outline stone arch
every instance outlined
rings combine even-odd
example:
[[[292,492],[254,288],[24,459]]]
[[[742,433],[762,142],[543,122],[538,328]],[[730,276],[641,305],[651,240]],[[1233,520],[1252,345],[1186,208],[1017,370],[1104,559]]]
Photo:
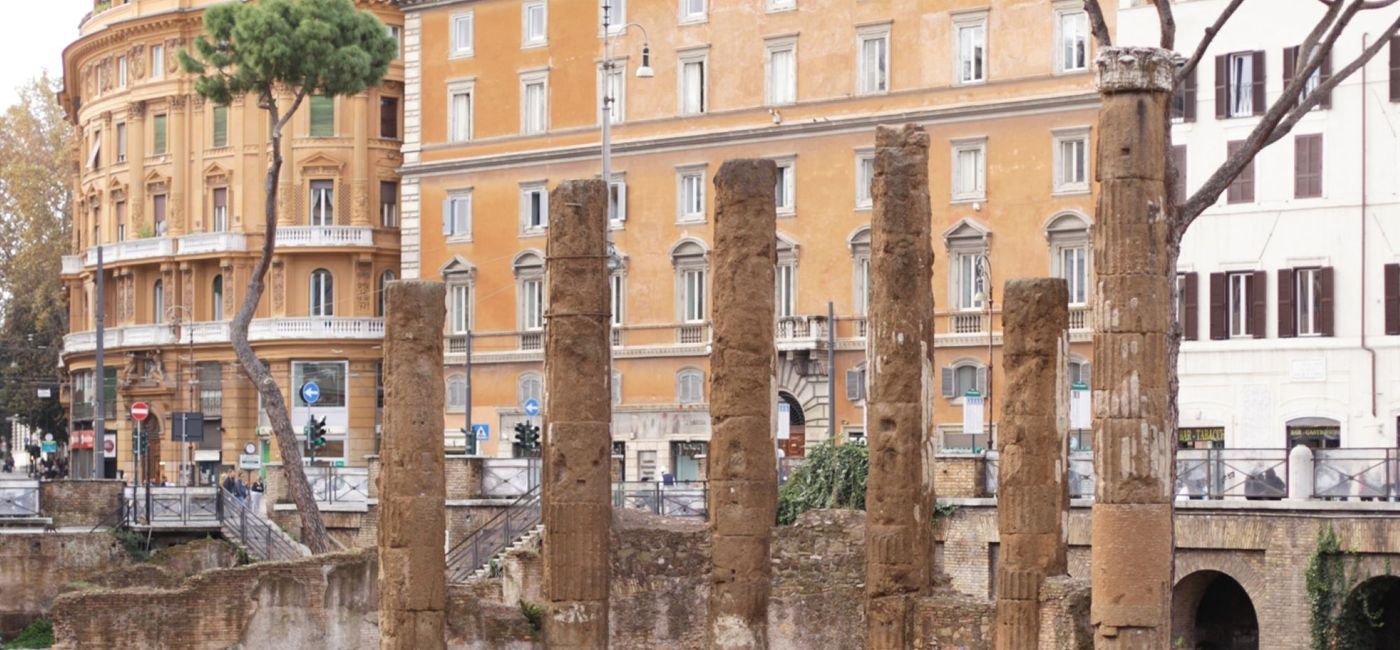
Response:
[[[1216,570],[1207,569],[1193,572],[1180,579],[1172,590],[1172,646],[1196,650],[1259,650],[1259,631],[1258,618],[1253,600],[1243,585],[1229,574]]]
[[[1348,594],[1342,606],[1338,621],[1338,628],[1335,632],[1339,648],[1400,648],[1400,576],[1382,574],[1371,577],[1360,582]]]
[[[1046,219],[1042,224],[1042,231],[1047,240],[1051,239],[1058,233],[1082,232],[1087,233],[1092,230],[1093,222],[1092,218],[1079,210],[1070,209],[1056,212]]]
[[[780,389],[778,393],[779,403],[786,406],[789,416],[789,438],[776,441],[784,457],[804,457],[806,445],[806,427],[808,423],[806,409],[802,401],[788,391]]]

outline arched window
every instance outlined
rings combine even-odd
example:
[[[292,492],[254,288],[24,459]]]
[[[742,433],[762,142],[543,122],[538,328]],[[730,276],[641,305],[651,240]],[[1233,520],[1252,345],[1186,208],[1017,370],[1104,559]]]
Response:
[[[378,289],[378,297],[376,305],[376,316],[383,317],[386,315],[386,289],[389,282],[397,280],[396,272],[390,270],[386,270],[381,274]]]
[[[163,323],[165,307],[164,301],[163,284],[161,280],[155,280],[153,287],[153,299],[152,303],[153,311],[153,323]]]
[[[853,259],[853,314],[862,318],[867,315],[869,302],[870,236],[870,231],[868,227],[863,227],[850,237],[848,241]]]
[[[222,275],[215,275],[212,281],[211,304],[211,320],[216,321],[220,321],[224,320],[224,300]]]
[[[544,283],[544,266],[542,256],[533,251],[526,251],[516,257],[512,267],[517,281],[518,321],[519,329],[523,331],[531,331],[543,329],[543,316],[545,308]]]
[[[678,320],[689,323],[705,321],[707,316],[706,305],[707,300],[706,289],[707,259],[705,248],[696,240],[686,239],[672,248],[671,255],[676,274],[676,308]]]
[[[986,367],[976,360],[967,359],[958,361],[949,366],[942,368],[941,384],[943,397],[950,400],[962,398],[970,390],[976,390],[980,393],[985,394],[986,386]]]
[[[532,399],[543,404],[543,389],[542,380],[539,374],[534,372],[528,372],[520,375],[517,382],[518,394],[518,398],[517,403],[522,404],[526,401]]]
[[[1089,225],[1086,219],[1072,211],[1054,216],[1045,226],[1045,234],[1050,247],[1052,276],[1066,279],[1069,295],[1069,305],[1074,306],[1085,306],[1089,299],[1089,287],[1091,280],[1089,273]]]
[[[698,368],[683,368],[677,372],[676,383],[677,401],[682,404],[692,404],[704,402],[704,373]]]
[[[447,396],[447,409],[458,411],[465,409],[466,405],[466,380],[464,375],[460,374],[454,374],[448,378],[446,388]]]
[[[328,270],[322,269],[317,269],[310,274],[310,315],[314,317],[329,317],[334,315],[334,303],[333,280],[332,274]]]

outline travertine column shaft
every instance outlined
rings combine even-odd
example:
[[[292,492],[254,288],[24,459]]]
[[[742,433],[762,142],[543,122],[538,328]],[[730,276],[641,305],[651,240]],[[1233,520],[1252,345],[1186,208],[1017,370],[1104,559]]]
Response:
[[[901,129],[877,128],[871,235],[870,303],[868,337],[870,371],[868,408],[870,469],[867,486],[866,591],[867,647],[873,650],[912,648],[913,597],[929,591],[933,548],[931,530],[934,496],[931,448],[932,370],[933,365],[931,207],[928,188],[928,136],[922,128],[910,124]]]
[[[1092,381],[1096,497],[1092,512],[1092,611],[1096,648],[1164,648],[1168,645],[1173,558],[1172,496],[1174,439],[1170,399],[1168,344],[1175,267],[1166,209],[1167,114],[1175,69],[1172,52],[1153,48],[1105,48],[1097,61],[1101,99],[1098,145],[1100,189],[1093,239],[1095,279],[1094,371]]]
[[[1068,296],[1066,280],[1042,278],[1007,282],[1003,300],[1005,397],[1002,403],[1002,432],[997,442],[1000,459],[998,482],[998,523],[1000,550],[996,573],[996,647],[1000,650],[1025,650],[1039,646],[1039,593],[1044,577],[1066,573],[1068,490],[1065,475],[1067,458],[1068,406],[1067,356]]]
[[[767,614],[771,577],[769,547],[776,514],[776,459],[773,417],[776,407],[774,328],[776,243],[775,164],[769,160],[726,160],[715,177],[715,247],[713,257],[713,346],[711,354],[710,404],[712,428],[709,464],[712,559],[706,641],[709,648],[767,648]]]
[[[385,394],[384,431],[380,452],[378,549],[380,645],[381,649],[410,650],[445,648],[444,615],[446,601],[444,441],[440,414],[444,404],[442,324],[445,318],[445,285],[436,282],[398,281],[387,284],[384,371]]]
[[[545,353],[547,420],[544,434],[543,519],[544,586],[549,609],[545,621],[545,636],[551,649],[580,649],[607,648],[609,636],[608,613],[611,514],[610,475],[611,454],[610,291],[607,263],[607,187],[602,180],[565,181],[551,191],[547,256],[547,278],[550,301]]]

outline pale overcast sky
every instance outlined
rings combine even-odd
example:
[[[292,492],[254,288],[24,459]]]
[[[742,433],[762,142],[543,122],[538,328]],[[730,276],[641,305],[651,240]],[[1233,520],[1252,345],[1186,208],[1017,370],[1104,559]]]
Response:
[[[46,69],[56,81],[62,76],[62,50],[77,38],[79,22],[93,6],[93,0],[42,0],[38,2],[23,0],[0,0],[0,67],[0,111],[16,101],[15,88]]]

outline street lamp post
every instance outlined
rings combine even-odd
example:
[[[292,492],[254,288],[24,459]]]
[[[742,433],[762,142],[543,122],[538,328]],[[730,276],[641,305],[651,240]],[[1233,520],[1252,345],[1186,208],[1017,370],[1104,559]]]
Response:
[[[602,87],[603,92],[601,122],[601,168],[603,180],[611,186],[611,135],[612,111],[615,101],[609,79],[615,64],[612,59],[611,48],[614,37],[622,35],[630,28],[635,27],[642,32],[644,40],[642,54],[642,61],[636,72],[638,78],[654,78],[654,72],[650,66],[649,38],[644,27],[636,23],[628,23],[621,25],[615,35],[610,22],[611,2],[607,1],[602,5],[604,49]]]
[[[982,288],[978,293],[983,303],[986,313],[987,344],[986,391],[984,398],[984,418],[987,435],[987,448],[991,449],[993,444],[992,433],[992,419],[994,367],[993,358],[993,332],[992,321],[994,298],[989,251],[977,256],[975,270],[978,281]]]

